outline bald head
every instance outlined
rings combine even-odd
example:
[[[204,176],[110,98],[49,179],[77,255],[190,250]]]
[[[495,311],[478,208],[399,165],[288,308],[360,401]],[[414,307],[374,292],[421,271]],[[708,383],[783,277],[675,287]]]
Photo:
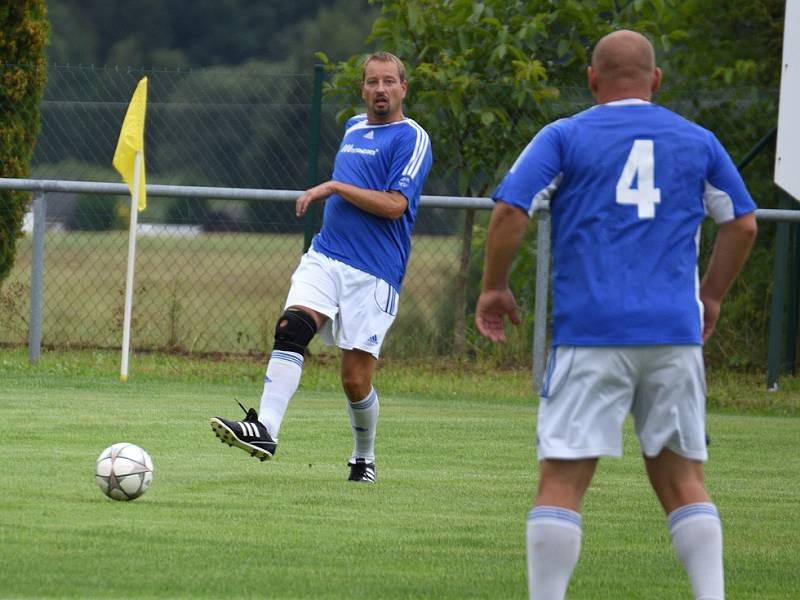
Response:
[[[589,85],[600,103],[627,98],[637,98],[649,100],[660,84],[660,71],[656,66],[653,46],[647,38],[636,32],[628,30],[619,30],[605,36],[596,44],[589,69]]]

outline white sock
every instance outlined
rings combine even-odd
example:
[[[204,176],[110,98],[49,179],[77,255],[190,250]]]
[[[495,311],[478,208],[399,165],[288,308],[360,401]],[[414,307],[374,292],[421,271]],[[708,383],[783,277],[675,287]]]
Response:
[[[297,388],[302,374],[304,359],[302,354],[274,349],[268,362],[259,412],[259,419],[266,427],[273,439],[277,440],[279,429],[290,400]]]
[[[534,600],[564,600],[570,578],[579,557],[582,533],[582,520],[580,514],[568,509],[551,506],[536,506],[528,513],[527,528],[527,556],[529,599]]]
[[[364,458],[367,463],[375,462],[374,445],[379,414],[379,405],[377,393],[374,388],[365,398],[357,403],[347,402],[348,410],[354,438],[354,449],[350,459]]]
[[[711,503],[695,503],[682,506],[668,515],[669,528],[673,545],[688,575],[696,600],[724,600],[724,588],[722,527],[716,507]]]

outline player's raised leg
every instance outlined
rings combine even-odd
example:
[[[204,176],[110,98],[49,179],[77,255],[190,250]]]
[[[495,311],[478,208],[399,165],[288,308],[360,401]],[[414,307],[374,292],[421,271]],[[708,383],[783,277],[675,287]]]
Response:
[[[260,415],[252,408],[246,411],[246,418],[242,421],[233,421],[217,417],[211,418],[211,426],[217,436],[225,443],[231,446],[240,448],[263,461],[273,457],[276,450],[278,432],[289,402],[298,387],[303,368],[305,348],[318,330],[318,325],[325,317],[303,307],[289,307],[278,320],[272,354],[268,363],[260,406]]]
[[[260,405],[260,420],[276,439],[289,402],[297,389],[302,373],[306,348],[326,317],[306,307],[291,307],[283,313],[277,324],[272,354],[268,363]]]
[[[645,465],[652,485],[668,517],[668,524],[673,545],[688,575],[695,597],[706,600],[722,600],[724,596],[724,582],[722,528],[718,512],[708,495],[704,485],[704,468],[702,462],[685,458],[665,448],[659,455],[653,458],[645,457]]]
[[[372,385],[372,376],[376,360],[372,354],[357,349],[343,351],[341,376],[343,387],[348,399],[347,407],[354,438],[354,447],[348,465],[350,469],[349,480],[368,483],[374,483],[376,479],[375,454],[374,448],[379,414],[379,406],[378,395]]]

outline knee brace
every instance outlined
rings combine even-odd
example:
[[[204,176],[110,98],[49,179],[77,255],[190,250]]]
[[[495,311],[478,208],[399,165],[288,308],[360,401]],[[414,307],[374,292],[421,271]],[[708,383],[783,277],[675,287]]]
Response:
[[[290,309],[285,311],[279,319],[276,328],[273,349],[298,353],[303,355],[308,344],[316,333],[318,329],[312,316],[303,311],[294,309]]]

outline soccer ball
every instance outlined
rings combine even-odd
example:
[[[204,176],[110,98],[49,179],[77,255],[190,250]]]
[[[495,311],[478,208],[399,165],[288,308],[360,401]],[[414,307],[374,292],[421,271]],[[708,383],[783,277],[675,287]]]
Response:
[[[101,453],[96,462],[96,482],[105,495],[115,500],[124,501],[134,500],[146,492],[152,482],[154,469],[152,459],[146,451],[137,445],[129,443],[117,443],[107,448]]]

